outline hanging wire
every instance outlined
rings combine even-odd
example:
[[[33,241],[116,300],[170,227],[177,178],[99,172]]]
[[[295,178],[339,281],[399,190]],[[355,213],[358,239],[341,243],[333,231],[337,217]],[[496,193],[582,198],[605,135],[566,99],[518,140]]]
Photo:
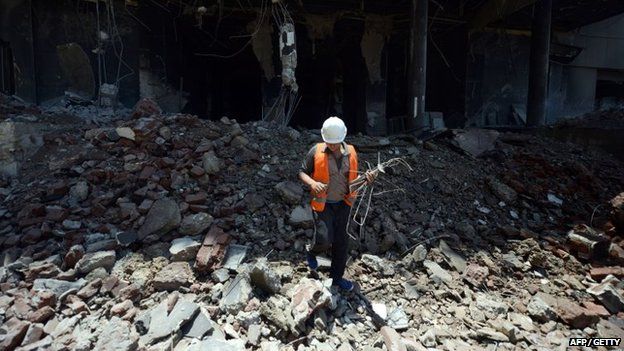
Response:
[[[213,57],[217,58],[226,59],[234,57],[243,52],[253,41],[253,40],[261,28],[264,22],[267,17],[269,4],[269,0],[264,0],[261,2],[261,6],[257,16],[256,25],[250,36],[249,40],[237,51],[229,55],[223,55],[208,53],[195,53],[196,56]]]

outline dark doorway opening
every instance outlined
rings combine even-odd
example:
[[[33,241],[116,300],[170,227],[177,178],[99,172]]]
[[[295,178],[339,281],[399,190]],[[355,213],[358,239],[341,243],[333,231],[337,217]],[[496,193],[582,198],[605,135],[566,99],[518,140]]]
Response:
[[[0,41],[0,90],[3,94],[11,95],[15,94],[14,67],[12,51],[9,43],[4,41]]]

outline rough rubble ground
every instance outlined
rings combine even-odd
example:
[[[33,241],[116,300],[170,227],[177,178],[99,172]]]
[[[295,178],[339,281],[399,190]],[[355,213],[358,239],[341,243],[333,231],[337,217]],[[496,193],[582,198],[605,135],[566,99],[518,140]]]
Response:
[[[21,178],[2,180],[0,298],[0,349],[14,350],[419,350],[429,349],[451,350],[538,350],[567,349],[569,337],[622,337],[624,333],[624,278],[622,241],[624,205],[622,164],[605,154],[532,136],[500,134],[491,149],[477,158],[465,154],[447,134],[421,144],[408,135],[385,138],[351,136],[347,141],[356,145],[362,161],[406,157],[413,170],[398,166],[379,177],[377,190],[401,189],[374,197],[363,232],[355,231],[347,274],[359,284],[358,292],[342,294],[330,289],[325,270],[319,279],[310,278],[302,256],[305,241],[312,236],[305,194],[295,177],[303,155],[321,137],[314,131],[283,128],[261,122],[239,124],[234,120],[207,121],[188,115],[161,115],[149,101],[142,101],[133,114],[103,127],[83,123],[53,124],[42,130],[44,146],[26,163]],[[609,249],[583,255],[567,236],[570,230],[597,240]],[[9,120],[27,111],[38,121],[53,121],[46,112],[23,106],[2,106]],[[234,256],[236,244],[248,247],[241,265]],[[581,223],[596,228],[600,237],[591,236]]]

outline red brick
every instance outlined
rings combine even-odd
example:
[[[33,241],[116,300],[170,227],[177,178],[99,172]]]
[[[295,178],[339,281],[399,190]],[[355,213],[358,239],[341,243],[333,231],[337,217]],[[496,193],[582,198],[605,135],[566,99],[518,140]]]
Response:
[[[597,281],[601,281],[603,279],[608,275],[613,275],[616,277],[620,278],[624,277],[624,267],[614,266],[609,266],[605,267],[595,267],[591,268],[590,273],[589,273],[592,278]]]

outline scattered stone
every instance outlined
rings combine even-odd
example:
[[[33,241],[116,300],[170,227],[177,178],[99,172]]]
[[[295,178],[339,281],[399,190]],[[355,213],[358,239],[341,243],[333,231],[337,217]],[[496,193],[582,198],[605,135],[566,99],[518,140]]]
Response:
[[[0,328],[0,349],[5,350],[13,350],[21,344],[29,328],[29,323],[21,321],[14,317],[5,322]]]
[[[253,264],[250,270],[249,276],[252,284],[257,287],[267,292],[272,293],[276,293],[280,291],[281,287],[281,280],[279,275],[274,271],[270,267],[266,258],[260,258]]]
[[[407,351],[407,347],[402,340],[401,336],[393,329],[387,326],[381,327],[381,334],[385,344],[387,350],[392,351]]]
[[[221,166],[221,160],[218,158],[213,150],[211,150],[203,154],[203,167],[206,173],[212,175],[219,173]]]
[[[312,211],[310,207],[306,205],[307,206],[296,206],[290,214],[289,219],[289,223],[296,227],[309,228],[313,228],[314,222]]]
[[[527,306],[527,311],[531,317],[535,318],[539,321],[543,322],[547,322],[552,320],[556,318],[556,314],[552,307],[544,300],[550,300],[544,293],[539,293],[534,295]]]
[[[451,267],[455,268],[458,272],[463,273],[466,268],[466,263],[465,259],[458,254],[448,246],[448,245],[444,240],[440,240],[439,247],[440,250]]]
[[[291,296],[291,309],[295,325],[302,325],[304,321],[308,319],[316,310],[329,304],[332,296],[329,290],[319,281],[303,278],[298,285],[293,288],[293,292]]]
[[[431,279],[436,282],[443,282],[449,284],[453,281],[452,276],[435,262],[426,260],[422,263],[428,270],[430,274]]]
[[[375,255],[369,254],[363,254],[361,258],[362,263],[385,276],[394,276],[395,272],[393,265],[381,258]]]
[[[211,226],[214,220],[213,217],[206,213],[202,212],[186,216],[181,222],[179,230],[180,234],[185,235],[197,235],[202,233]]]
[[[166,338],[184,327],[188,323],[194,319],[199,312],[200,307],[196,304],[181,297],[169,313],[168,300],[162,302],[151,311],[149,327],[147,334],[141,337],[141,344],[148,345],[152,345]]]
[[[624,311],[624,298],[621,293],[617,290],[616,286],[620,285],[620,280],[610,275],[605,278],[601,283],[591,287],[586,291],[591,294],[597,298],[611,313],[615,314],[621,311]]]
[[[303,190],[300,184],[294,182],[288,181],[283,181],[285,182],[278,183],[275,187],[276,190],[280,195],[285,202],[289,204],[296,205],[300,204],[303,194]]]
[[[219,306],[222,311],[235,315],[245,307],[251,297],[252,289],[247,274],[241,273],[224,286],[223,292],[223,296],[219,302]]]
[[[236,271],[241,264],[245,258],[249,247],[244,245],[230,244],[227,248],[225,256],[223,260],[223,267],[232,270]]]
[[[88,253],[83,256],[76,264],[76,271],[82,274],[87,274],[94,270],[98,268],[103,268],[107,271],[110,271],[114,265],[116,260],[116,255],[115,251],[103,251],[92,253]]]
[[[188,261],[193,260],[196,256],[201,246],[201,244],[190,237],[184,237],[173,240],[169,251],[171,255],[171,261]]]
[[[83,286],[87,284],[87,281],[83,279],[73,282],[66,281],[54,279],[36,279],[33,283],[33,291],[39,291],[48,290],[52,292],[57,298],[62,295],[68,291],[73,290],[79,291]]]
[[[194,275],[188,262],[173,262],[160,270],[155,276],[152,282],[154,288],[158,291],[172,291],[177,290],[181,287],[188,287],[194,279]]]
[[[153,204],[148,213],[143,224],[137,233],[140,240],[151,234],[164,235],[179,225],[181,221],[181,217],[179,208],[177,204],[173,199],[168,198],[164,198],[158,200]]]

